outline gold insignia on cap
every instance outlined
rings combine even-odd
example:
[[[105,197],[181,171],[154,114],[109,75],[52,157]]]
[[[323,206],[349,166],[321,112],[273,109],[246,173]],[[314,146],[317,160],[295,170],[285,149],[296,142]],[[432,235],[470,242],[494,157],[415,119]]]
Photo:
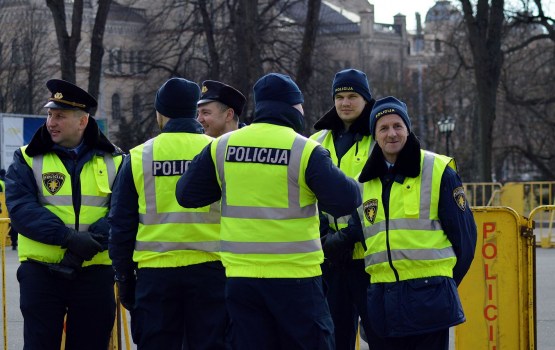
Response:
[[[376,217],[378,206],[378,199],[369,199],[369,200],[363,203],[363,208],[364,214],[367,220],[372,224],[374,223]]]
[[[377,119],[383,116],[383,115],[390,114],[394,114],[396,113],[395,109],[389,108],[387,109],[385,109],[377,113],[375,117]]]
[[[54,94],[54,98],[57,99],[63,99],[63,94],[60,92],[58,92]]]
[[[467,202],[463,187],[458,187],[453,190],[453,196],[455,201],[459,208],[463,211],[465,211],[467,206]]]
[[[354,88],[350,86],[346,86],[344,87],[339,87],[335,89],[335,91],[336,93],[346,91],[354,91]]]
[[[207,92],[208,90],[208,89],[204,84],[202,87],[201,93],[203,94]]]
[[[65,176],[63,173],[55,172],[48,172],[50,173],[46,173],[42,174],[42,178],[43,184],[46,189],[51,195],[55,195],[61,188],[63,185],[65,181]]]

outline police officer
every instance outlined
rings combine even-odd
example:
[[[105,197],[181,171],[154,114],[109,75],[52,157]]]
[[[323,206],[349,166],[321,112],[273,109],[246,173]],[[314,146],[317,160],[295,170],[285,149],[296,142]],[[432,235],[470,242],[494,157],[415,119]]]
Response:
[[[270,73],[259,79],[254,86],[255,116],[251,125],[220,137],[207,146],[192,162],[187,173],[178,181],[176,193],[179,203],[186,207],[199,207],[221,200],[221,223],[222,257],[227,277],[226,302],[232,321],[232,344],[234,349],[334,349],[333,326],[322,287],[321,270],[323,255],[318,229],[319,224],[317,206],[334,216],[341,216],[352,212],[360,201],[360,192],[355,181],[345,176],[332,162],[327,151],[315,142],[298,134],[303,130],[303,96],[297,85],[286,74]]]
[[[24,349],[60,349],[65,316],[67,315],[65,349],[107,349],[115,316],[115,309],[113,273],[107,250],[109,227],[105,218],[108,211],[112,185],[122,160],[122,152],[106,138],[89,112],[97,106],[96,100],[84,90],[67,81],[52,79],[45,84],[52,94],[44,108],[48,108],[48,116],[44,125],[37,130],[29,144],[15,151],[13,163],[9,167],[6,179],[7,203],[13,228],[19,233],[19,259],[21,263],[17,273],[20,289],[20,306],[24,321]]]
[[[239,122],[239,118],[245,106],[246,99],[242,93],[233,87],[218,81],[207,80],[202,83],[202,95],[198,103],[198,120],[202,125],[207,135],[214,137],[220,136],[228,132],[236,130],[245,125]]]
[[[366,270],[370,275],[371,281],[368,291],[368,307],[372,332],[366,334],[371,349],[386,350],[447,350],[449,346],[449,328],[466,321],[457,290],[473,259],[477,235],[474,218],[466,200],[461,180],[456,171],[452,158],[422,150],[418,140],[411,130],[411,124],[405,104],[394,97],[387,97],[376,101],[371,113],[370,129],[377,143],[358,180],[364,184],[362,209],[367,250],[365,254]]]
[[[175,197],[175,185],[180,176],[186,172],[190,162],[213,138],[204,135],[202,127],[195,118],[200,91],[198,84],[182,78],[171,78],[157,90],[155,101],[156,116],[162,134],[131,150],[116,181],[109,218],[112,225],[110,245],[109,249],[116,275],[121,302],[131,312],[133,338],[140,349],[225,349],[225,335],[228,321],[224,298],[225,282],[225,272],[220,259],[219,206],[207,206],[197,209],[185,209],[178,204]]]
[[[359,316],[364,329],[369,327],[366,302],[366,290],[369,284],[369,279],[364,269],[364,254],[362,229],[356,213],[354,217],[348,216],[336,219],[322,212],[321,219],[321,234],[326,258],[322,267],[324,279],[328,288],[327,297],[335,328],[335,337],[337,349],[349,350],[355,348]],[[336,73],[332,85],[332,95],[335,105],[315,123],[314,128],[319,131],[310,137],[321,143],[323,147],[329,150],[333,161],[347,176],[354,178],[358,176],[369,156],[374,143],[369,128],[370,112],[375,101],[372,97],[367,77],[364,72],[354,69],[346,69]]]

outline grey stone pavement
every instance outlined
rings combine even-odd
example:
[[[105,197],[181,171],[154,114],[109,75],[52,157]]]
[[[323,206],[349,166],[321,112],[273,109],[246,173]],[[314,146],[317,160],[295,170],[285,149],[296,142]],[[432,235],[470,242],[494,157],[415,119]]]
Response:
[[[537,341],[536,348],[543,350],[555,350],[555,249],[547,249],[537,248],[536,271],[537,277],[536,281],[537,285]],[[22,338],[23,330],[23,322],[19,307],[19,286],[16,279],[16,271],[19,264],[17,257],[17,252],[8,247],[5,252],[6,258],[6,275],[5,273],[6,283],[8,345],[7,350],[17,350],[23,348],[23,342]],[[4,349],[3,331],[4,327],[4,316],[0,321],[2,338],[0,338],[0,349]],[[366,343],[361,341],[360,349],[365,350],[369,349]],[[122,349],[128,350],[123,345]],[[454,350],[454,345],[450,347]]]

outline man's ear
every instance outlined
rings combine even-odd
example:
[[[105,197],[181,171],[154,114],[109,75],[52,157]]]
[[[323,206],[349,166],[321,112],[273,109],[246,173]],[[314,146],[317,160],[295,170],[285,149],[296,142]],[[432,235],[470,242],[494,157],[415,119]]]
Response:
[[[79,124],[81,129],[84,130],[88,124],[89,118],[89,114],[87,113],[83,113],[80,117],[80,124]]]
[[[226,111],[226,122],[229,121],[233,121],[234,117],[234,110],[232,108],[228,108]]]

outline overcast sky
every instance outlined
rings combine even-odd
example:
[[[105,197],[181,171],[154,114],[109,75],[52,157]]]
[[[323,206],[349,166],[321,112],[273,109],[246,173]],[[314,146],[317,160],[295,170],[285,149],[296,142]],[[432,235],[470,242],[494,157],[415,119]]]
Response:
[[[415,30],[416,28],[415,12],[420,12],[422,23],[424,22],[427,11],[435,4],[436,0],[369,0],[370,3],[374,4],[375,21],[379,23],[393,23],[393,16],[400,13],[406,16],[408,30]],[[545,11],[555,16],[555,0],[541,0]],[[519,4],[518,0],[506,0],[506,5]],[[452,4],[458,6],[460,5],[459,1],[451,0]]]

